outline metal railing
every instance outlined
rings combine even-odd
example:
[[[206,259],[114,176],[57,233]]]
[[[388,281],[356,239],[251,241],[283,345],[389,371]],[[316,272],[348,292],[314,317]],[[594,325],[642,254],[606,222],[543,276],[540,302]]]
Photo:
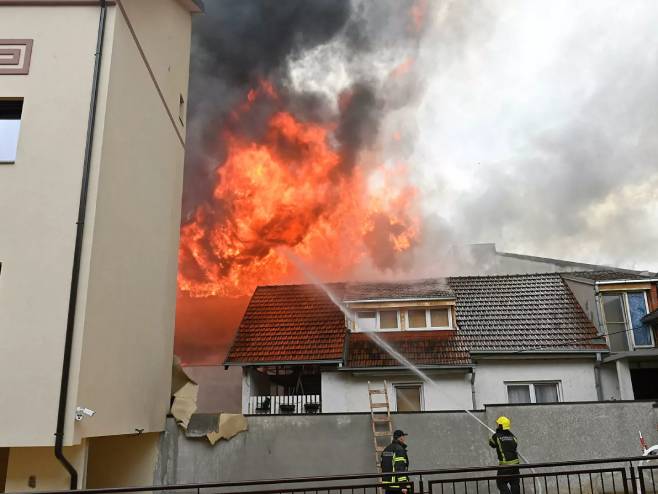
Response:
[[[299,395],[277,396],[253,396],[249,398],[247,414],[263,414],[267,415],[278,414],[302,414],[321,413],[321,398],[318,393],[313,395]]]
[[[410,483],[408,493],[471,494],[498,494],[503,483],[515,490],[503,491],[525,494],[658,494],[658,456],[650,457],[629,457],[517,465],[519,474],[511,473],[510,467],[493,466],[409,471]],[[229,494],[246,493],[277,494],[378,494],[382,493],[381,474],[351,474],[338,476],[310,477],[159,486],[115,488],[44,492],[40,494],[120,494],[149,492],[164,494]]]

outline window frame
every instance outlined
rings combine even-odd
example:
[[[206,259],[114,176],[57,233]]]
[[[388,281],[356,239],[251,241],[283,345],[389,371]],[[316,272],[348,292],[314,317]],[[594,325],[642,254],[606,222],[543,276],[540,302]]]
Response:
[[[21,130],[23,122],[24,98],[4,97],[0,97],[0,105],[4,102],[11,102],[20,103],[20,108],[19,115],[17,119],[11,118],[6,119],[6,120],[18,122],[18,129],[17,129],[15,142],[12,142],[13,152],[13,160],[7,160],[0,158],[0,165],[15,165],[18,158],[19,147],[21,136]]]
[[[634,337],[634,329],[632,325],[632,320],[630,310],[630,305],[628,299],[628,293],[642,293],[644,297],[645,309],[647,315],[649,312],[649,307],[647,295],[647,290],[629,290],[623,292],[623,299],[625,307],[624,315],[626,319],[627,336],[629,344],[629,348],[636,349],[640,349],[655,348],[654,332],[650,326],[648,326],[651,339],[651,345],[636,345]],[[607,332],[607,325],[606,330]]]
[[[397,414],[398,411],[397,388],[419,388],[419,394],[420,406],[419,412],[425,411],[425,393],[424,389],[425,387],[423,381],[410,381],[408,382],[399,382],[391,383],[392,389],[392,395],[394,399],[394,409]],[[412,411],[410,413],[418,413]]]
[[[356,326],[358,332],[395,332],[401,330],[401,309],[377,309],[367,310],[356,310]],[[397,316],[397,328],[381,328],[381,323],[380,312],[382,311],[395,311]],[[376,325],[375,329],[365,329],[361,328],[359,321],[359,313],[368,313],[373,311],[376,315]]]
[[[647,349],[656,347],[656,342],[654,336],[654,332],[649,326],[649,332],[651,339],[651,345],[636,345],[635,341],[629,302],[628,297],[628,293],[642,293],[644,296],[646,314],[649,313],[649,306],[647,294],[647,290],[643,289],[637,289],[633,290],[602,292],[600,305],[602,318],[605,328],[605,335],[608,345],[610,345],[610,334],[608,322],[603,304],[603,296],[617,296],[621,298],[623,317],[624,317],[625,333],[626,340],[629,351],[637,349]],[[619,324],[620,322],[612,320],[612,324]]]
[[[506,391],[507,399],[506,403],[514,405],[521,404],[547,404],[545,403],[537,403],[536,396],[535,385],[539,385],[552,384],[556,385],[557,395],[557,401],[552,403],[563,403],[562,384],[561,380],[536,380],[534,381],[504,381]],[[510,403],[509,386],[520,386],[522,385],[529,386],[530,402],[528,403]]]
[[[453,315],[452,306],[436,306],[432,307],[410,307],[405,310],[406,324],[406,329],[410,331],[438,331],[454,330],[453,321]],[[426,326],[422,328],[413,328],[410,326],[409,311],[411,310],[425,310],[425,316]],[[448,310],[448,326],[431,326],[431,310]]]

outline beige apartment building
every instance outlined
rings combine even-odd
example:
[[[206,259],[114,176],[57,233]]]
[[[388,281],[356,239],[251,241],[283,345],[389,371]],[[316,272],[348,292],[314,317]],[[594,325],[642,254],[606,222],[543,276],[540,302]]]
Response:
[[[151,483],[159,436],[169,408],[179,230],[192,15],[202,10],[201,2],[190,0],[118,0],[114,1],[0,0],[0,492],[70,488],[72,478],[77,488]]]

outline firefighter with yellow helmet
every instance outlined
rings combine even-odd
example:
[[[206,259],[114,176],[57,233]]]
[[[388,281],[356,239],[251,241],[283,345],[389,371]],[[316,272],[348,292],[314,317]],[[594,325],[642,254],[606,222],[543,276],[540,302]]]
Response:
[[[511,420],[505,416],[501,416],[496,420],[497,428],[495,432],[489,440],[489,445],[496,450],[498,456],[499,464],[505,468],[499,468],[497,474],[498,478],[496,482],[498,488],[501,494],[519,494],[520,490],[519,469],[517,465],[520,463],[519,456],[517,450],[518,445],[517,440],[511,430]]]

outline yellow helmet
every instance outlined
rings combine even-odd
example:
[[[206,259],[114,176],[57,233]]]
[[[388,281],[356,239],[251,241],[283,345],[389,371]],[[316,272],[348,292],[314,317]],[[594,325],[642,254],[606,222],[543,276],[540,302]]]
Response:
[[[504,416],[500,416],[496,421],[496,424],[502,427],[503,430],[509,430],[511,426],[511,422],[510,419]]]

